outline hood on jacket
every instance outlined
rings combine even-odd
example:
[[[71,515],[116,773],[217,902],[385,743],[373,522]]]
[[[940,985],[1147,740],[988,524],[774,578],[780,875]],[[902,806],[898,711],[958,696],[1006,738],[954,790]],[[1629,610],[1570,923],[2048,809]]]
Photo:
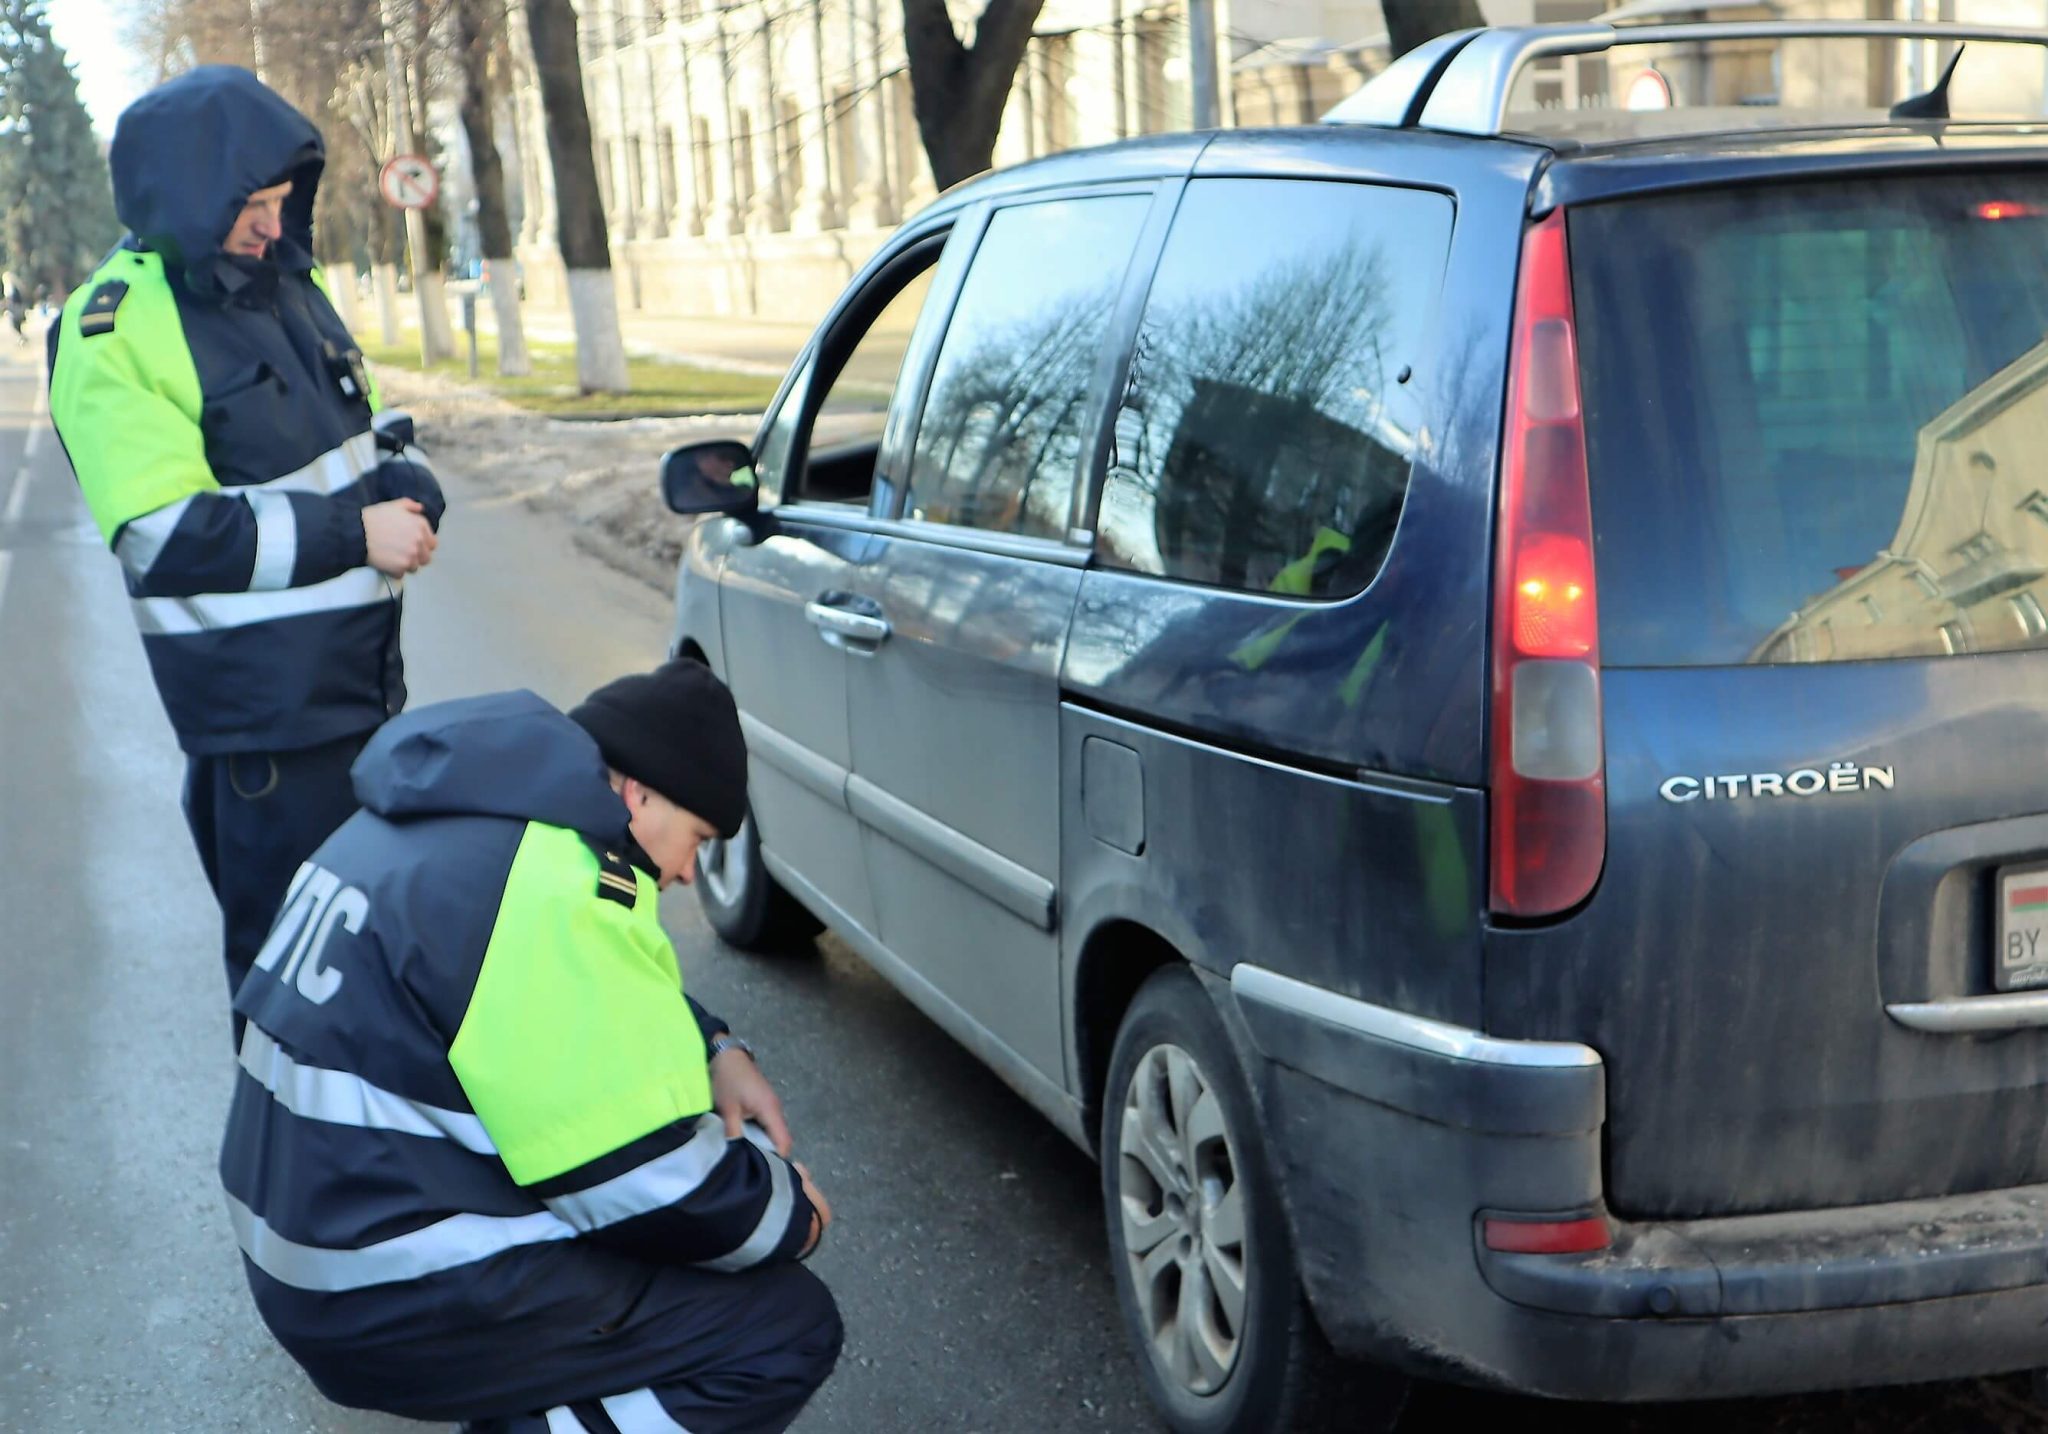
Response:
[[[541,822],[578,831],[608,842],[623,843],[629,817],[622,799],[610,788],[607,767],[593,738],[554,707],[530,691],[520,690],[440,703],[409,711],[387,722],[365,747],[352,768],[353,791],[363,807],[390,820],[440,815],[486,815]]]
[[[168,263],[191,269],[210,266],[252,192],[290,179],[294,187],[283,208],[283,236],[271,249],[281,267],[303,270],[312,264],[312,218],[315,195],[324,164],[324,145],[316,126],[248,71],[235,66],[201,66],[143,95],[120,114],[109,153],[117,215],[141,248],[163,254]]]

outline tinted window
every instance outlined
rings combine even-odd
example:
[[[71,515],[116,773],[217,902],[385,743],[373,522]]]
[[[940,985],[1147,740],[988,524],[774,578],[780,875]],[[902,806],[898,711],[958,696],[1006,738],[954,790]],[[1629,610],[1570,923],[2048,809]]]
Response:
[[[1098,521],[1098,554],[1110,566],[1241,589],[1313,596],[1357,592],[1377,574],[1399,517],[1421,418],[1414,379],[1442,283],[1453,214],[1449,199],[1425,192],[1299,181],[1208,180],[1188,186],[1149,296]]]
[[[1081,449],[1100,412],[1090,388],[1121,284],[1151,201],[1143,196],[1121,196],[1035,203],[996,212],[977,250],[940,353],[919,431],[909,478],[911,519],[1041,537],[1064,538]]]
[[[1621,665],[1695,665],[1923,656],[2048,645],[2048,478],[2039,456],[2048,425],[2048,180],[1980,175],[1762,188],[1590,207],[1569,218],[1586,401],[1604,660]]]

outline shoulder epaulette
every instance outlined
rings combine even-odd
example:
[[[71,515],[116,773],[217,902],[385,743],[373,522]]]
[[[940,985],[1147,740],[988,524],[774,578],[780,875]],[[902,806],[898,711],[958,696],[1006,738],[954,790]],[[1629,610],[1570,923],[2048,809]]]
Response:
[[[110,279],[102,282],[96,287],[79,313],[79,330],[82,336],[90,337],[114,331],[117,311],[128,292],[129,286],[124,280]]]
[[[600,863],[596,897],[616,902],[630,909],[637,905],[638,883],[631,863],[623,855],[586,836],[584,840]]]

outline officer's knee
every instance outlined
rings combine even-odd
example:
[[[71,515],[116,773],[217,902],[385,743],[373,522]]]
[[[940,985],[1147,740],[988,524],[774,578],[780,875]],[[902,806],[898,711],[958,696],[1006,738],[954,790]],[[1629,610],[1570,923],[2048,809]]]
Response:
[[[822,1385],[833,1371],[843,1346],[844,1328],[836,1302],[829,1289],[807,1269],[799,1267],[800,1279],[791,1281],[796,1299],[791,1322],[795,1334],[788,1351],[804,1372],[799,1376],[812,1392]]]

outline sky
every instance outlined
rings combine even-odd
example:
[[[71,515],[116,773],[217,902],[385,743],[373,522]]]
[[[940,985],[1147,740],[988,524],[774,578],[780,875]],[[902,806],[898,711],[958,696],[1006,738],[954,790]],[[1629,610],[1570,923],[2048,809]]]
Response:
[[[115,0],[51,0],[46,9],[54,37],[63,48],[79,79],[81,96],[102,138],[110,137],[119,112],[149,86],[143,62],[122,42],[123,19],[116,14]]]

